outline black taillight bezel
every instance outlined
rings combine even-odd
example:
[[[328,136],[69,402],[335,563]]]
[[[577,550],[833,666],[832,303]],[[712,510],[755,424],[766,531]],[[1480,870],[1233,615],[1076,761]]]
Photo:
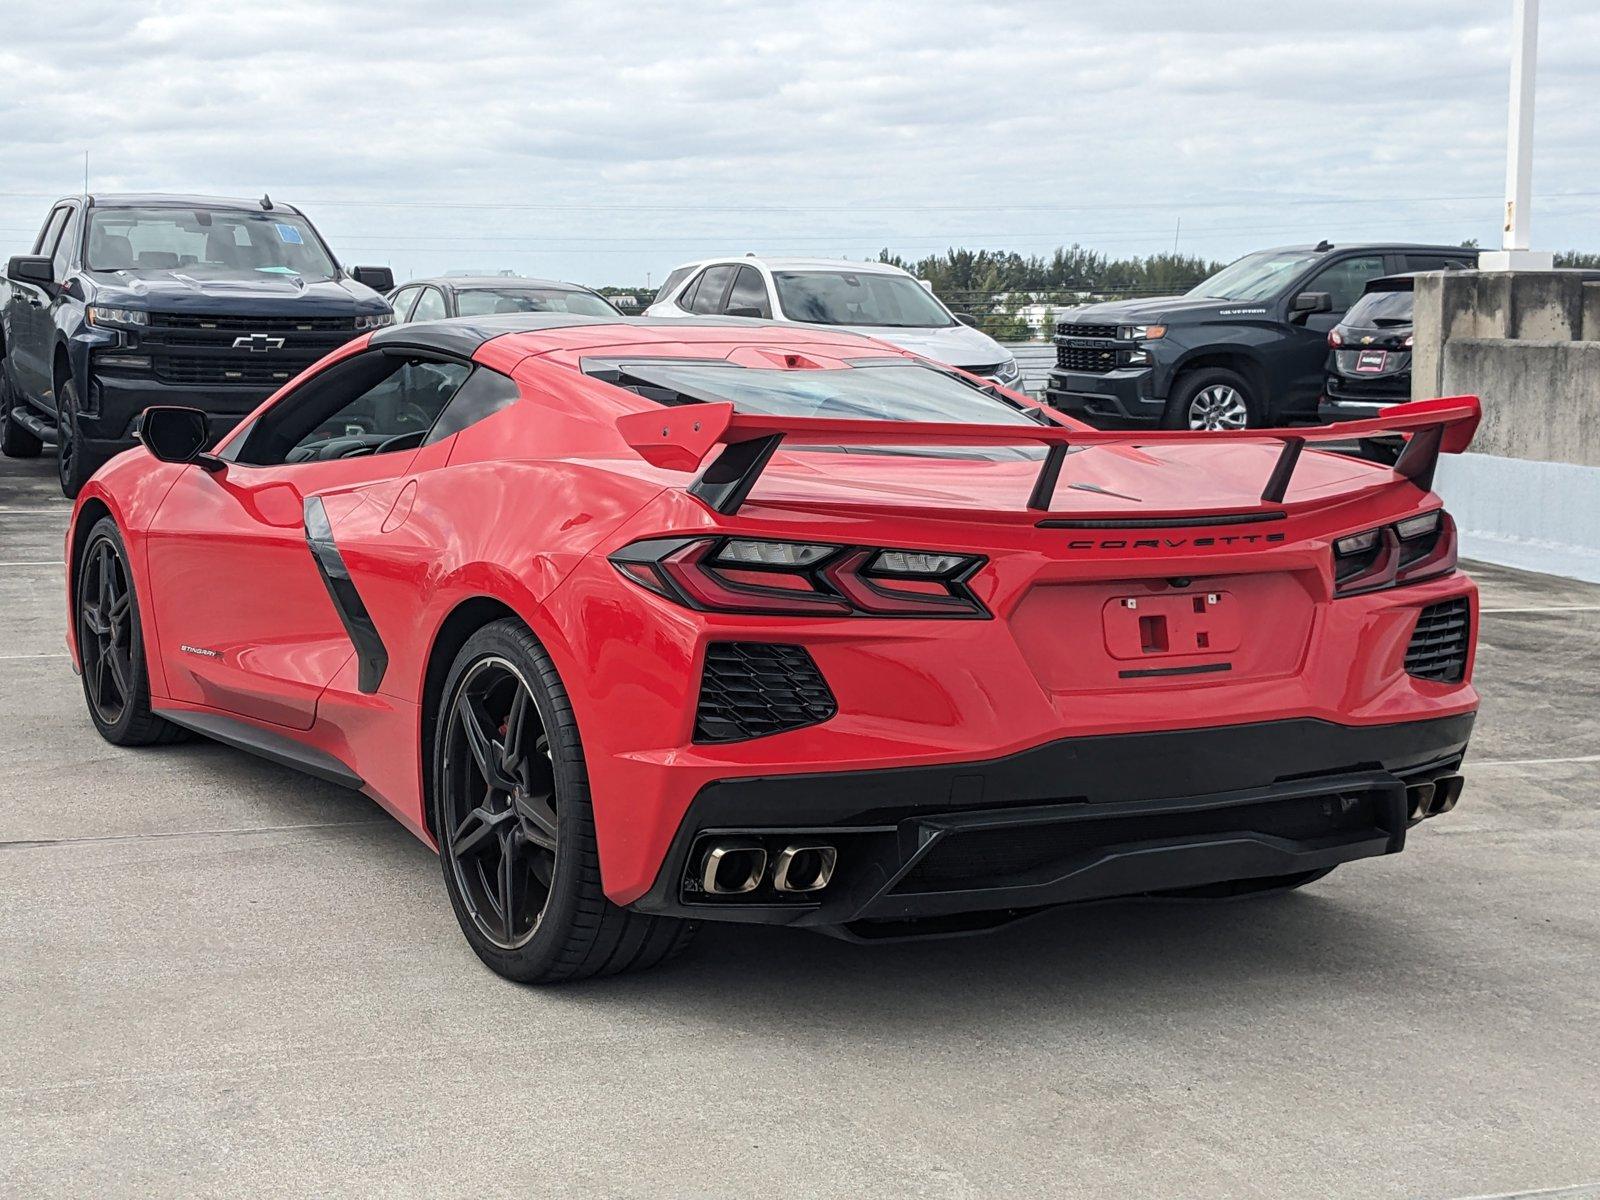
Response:
[[[624,578],[686,608],[707,613],[800,617],[867,617],[913,619],[992,619],[992,615],[974,592],[970,583],[988,561],[984,556],[949,550],[912,550],[899,546],[835,544],[831,553],[802,568],[741,563],[734,567],[717,561],[727,542],[753,540],[801,545],[819,544],[788,539],[725,535],[642,539],[611,553],[609,560]],[[945,572],[914,573],[873,571],[868,565],[885,550],[960,555],[961,562]],[[726,568],[754,574],[768,573],[806,580],[811,590],[802,594],[791,588],[764,588],[722,575]],[[944,585],[945,594],[897,593],[885,583],[896,579]],[[713,601],[699,581],[707,581],[721,597]]]

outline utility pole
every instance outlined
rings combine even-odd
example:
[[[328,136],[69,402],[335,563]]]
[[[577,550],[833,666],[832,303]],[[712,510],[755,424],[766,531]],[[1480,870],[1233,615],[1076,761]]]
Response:
[[[1505,202],[1501,250],[1480,254],[1480,269],[1496,271],[1553,269],[1553,254],[1529,250],[1529,232],[1531,212],[1531,176],[1539,0],[1512,0],[1512,50],[1509,91]]]
[[[84,187],[83,192],[86,199],[89,192],[89,152],[86,148],[84,152]]]

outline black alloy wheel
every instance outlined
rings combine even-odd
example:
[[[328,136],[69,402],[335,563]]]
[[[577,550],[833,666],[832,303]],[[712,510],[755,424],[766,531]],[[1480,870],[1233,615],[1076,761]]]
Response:
[[[120,550],[110,537],[100,535],[89,547],[80,567],[78,615],[79,642],[86,695],[96,719],[108,727],[119,724],[135,696],[134,681],[132,588]]]
[[[440,690],[438,716],[430,719],[432,755],[429,809],[447,892],[465,938],[481,960],[499,975],[518,982],[547,984],[652,967],[681,953],[696,931],[692,923],[621,908],[605,896],[585,755],[571,700],[548,653],[524,622],[508,617],[488,623],[465,639]]]
[[[441,811],[444,847],[466,906],[482,937],[502,950],[514,950],[529,942],[543,914],[556,870],[558,823],[555,780],[549,745],[527,682],[517,666],[504,657],[486,657],[476,662],[462,678],[451,700],[443,746]]]
[[[113,519],[104,516],[90,530],[74,568],[74,621],[85,697],[92,721],[103,738],[116,745],[131,746],[184,741],[186,732],[152,712],[136,591],[121,536]]]

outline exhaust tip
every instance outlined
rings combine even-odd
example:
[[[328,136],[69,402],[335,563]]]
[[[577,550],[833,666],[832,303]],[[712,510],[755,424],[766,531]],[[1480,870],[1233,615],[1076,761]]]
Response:
[[[831,880],[837,861],[837,849],[828,845],[791,845],[783,849],[777,857],[774,868],[773,886],[777,891],[787,893],[801,893],[816,892],[825,888]]]
[[[1430,781],[1409,786],[1406,790],[1409,810],[1409,818],[1412,823],[1418,822],[1434,813],[1433,807],[1436,790],[1436,785]]]
[[[1460,797],[1465,783],[1464,776],[1458,774],[1443,777],[1435,782],[1435,791],[1429,815],[1438,815],[1452,811]]]
[[[712,845],[703,859],[701,881],[704,892],[716,895],[731,895],[748,893],[759,887],[766,873],[767,853],[763,846],[747,843],[721,843]]]

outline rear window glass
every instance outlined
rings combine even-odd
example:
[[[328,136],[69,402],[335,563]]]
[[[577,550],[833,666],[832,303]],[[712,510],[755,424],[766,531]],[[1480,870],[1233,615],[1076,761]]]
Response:
[[[575,289],[549,288],[476,288],[459,291],[457,298],[458,316],[544,312],[555,312],[597,316],[616,316],[618,311],[598,295]]]
[[[912,363],[822,370],[746,368],[722,363],[653,360],[648,362],[617,362],[598,369],[586,363],[586,371],[665,404],[730,401],[739,412],[787,417],[994,424],[1042,424],[1029,410],[937,369]]]
[[[1375,292],[1364,295],[1352,306],[1343,321],[1346,325],[1382,328],[1397,325],[1408,325],[1412,323],[1414,292],[1409,290]]]

